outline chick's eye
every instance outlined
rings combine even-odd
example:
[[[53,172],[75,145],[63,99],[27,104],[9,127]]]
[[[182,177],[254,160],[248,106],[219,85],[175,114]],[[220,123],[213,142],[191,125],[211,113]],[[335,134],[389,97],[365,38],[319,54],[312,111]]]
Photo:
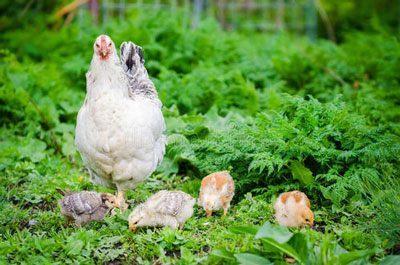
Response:
[[[309,222],[309,219],[305,219],[306,222]]]

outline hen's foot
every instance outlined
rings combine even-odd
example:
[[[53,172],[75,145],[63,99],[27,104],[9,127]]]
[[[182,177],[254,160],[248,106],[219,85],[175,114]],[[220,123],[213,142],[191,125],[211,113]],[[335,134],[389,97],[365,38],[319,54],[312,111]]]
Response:
[[[117,191],[117,199],[116,199],[120,209],[121,209],[122,214],[124,214],[128,208],[129,206],[125,201],[124,197],[124,193],[121,191]]]

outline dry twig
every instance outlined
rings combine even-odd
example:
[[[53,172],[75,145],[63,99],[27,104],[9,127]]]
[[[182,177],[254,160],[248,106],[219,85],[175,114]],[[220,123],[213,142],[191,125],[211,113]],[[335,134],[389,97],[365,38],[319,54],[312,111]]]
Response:
[[[347,84],[335,71],[321,64],[309,56],[305,51],[300,45],[297,45],[299,49],[305,58],[309,60],[310,62],[314,64],[318,67],[322,69],[333,77],[343,86]]]

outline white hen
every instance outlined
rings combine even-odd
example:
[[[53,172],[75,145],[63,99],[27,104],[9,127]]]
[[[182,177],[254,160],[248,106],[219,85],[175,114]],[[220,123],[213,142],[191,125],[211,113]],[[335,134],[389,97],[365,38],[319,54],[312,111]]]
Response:
[[[166,137],[162,134],[165,130],[165,123],[161,109],[161,104],[154,86],[147,74],[144,64],[143,52],[141,48],[131,43],[123,43],[121,47],[121,56],[122,66],[118,57],[115,46],[110,37],[101,34],[96,40],[94,46],[94,53],[89,70],[86,75],[87,83],[87,94],[83,105],[78,113],[75,142],[80,152],[82,158],[89,171],[93,183],[117,190],[117,200],[122,211],[125,212],[127,208],[124,198],[124,191],[132,189],[148,178],[162,161],[165,151]]]

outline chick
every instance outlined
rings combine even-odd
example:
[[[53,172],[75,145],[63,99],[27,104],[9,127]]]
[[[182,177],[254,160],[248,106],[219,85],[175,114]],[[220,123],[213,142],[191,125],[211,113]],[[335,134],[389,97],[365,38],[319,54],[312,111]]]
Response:
[[[289,192],[283,193],[278,197],[274,207],[276,213],[275,216],[276,219],[281,226],[291,227],[295,227],[308,225],[312,226],[314,219],[313,213],[310,208],[310,203],[308,197],[303,192],[297,191],[291,191]]]
[[[230,206],[230,203],[234,195],[234,191],[235,189],[233,180],[228,171],[222,171],[213,173],[202,179],[199,200],[199,204],[206,211],[207,217],[211,216],[213,211],[216,211],[223,208],[223,214],[226,215],[227,211]]]
[[[114,195],[109,193],[100,193],[89,191],[76,192],[72,192],[66,193],[59,188],[56,188],[57,191],[65,197],[59,200],[59,204],[61,209],[61,213],[68,219],[64,227],[67,227],[71,219],[75,220],[75,225],[78,229],[82,225],[92,221],[99,221],[103,220],[108,212],[113,208],[119,206]]]
[[[136,231],[137,227],[150,226],[160,227],[161,226],[167,226],[175,230],[178,226],[181,230],[187,219],[191,217],[193,213],[193,207],[196,201],[194,198],[182,191],[171,191],[163,190],[149,198],[146,202],[137,206],[129,216],[129,231],[133,230]]]

